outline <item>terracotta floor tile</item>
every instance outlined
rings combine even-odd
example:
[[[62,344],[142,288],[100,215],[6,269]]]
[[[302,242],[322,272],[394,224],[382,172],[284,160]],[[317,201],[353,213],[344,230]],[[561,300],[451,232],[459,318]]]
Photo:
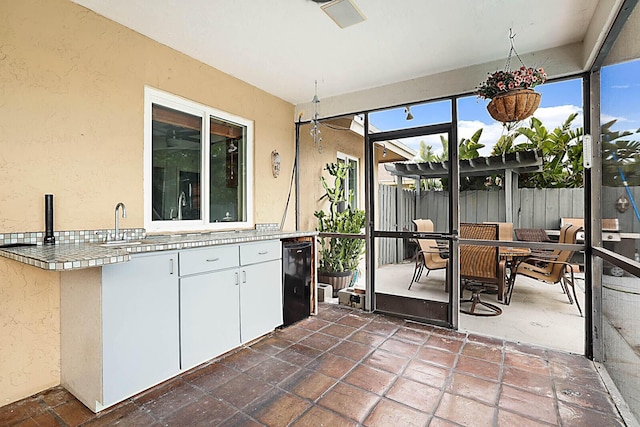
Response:
[[[319,404],[340,414],[356,421],[361,422],[380,398],[377,395],[343,383],[339,383],[317,402]]]
[[[419,347],[416,343],[410,343],[391,338],[390,338],[380,345],[379,349],[387,351],[395,355],[401,356],[409,358],[413,357],[416,353]]]
[[[220,360],[222,363],[235,369],[242,372],[270,358],[267,354],[256,351],[249,348],[245,348]]]
[[[238,408],[244,407],[255,399],[271,390],[272,386],[262,381],[253,378],[245,374],[242,374],[215,389],[210,393],[216,397],[222,399]]]
[[[473,399],[479,400],[490,405],[496,405],[499,393],[499,383],[459,373],[454,373],[448,386],[447,391],[452,394],[464,396]]]
[[[401,377],[397,380],[387,392],[385,396],[390,399],[429,414],[432,414],[438,403],[442,393],[440,388],[437,388]]]
[[[555,362],[550,363],[551,375],[555,382],[570,382],[575,386],[587,386],[601,392],[606,393],[607,391],[602,380],[594,367],[590,369],[582,367],[574,367],[569,364],[565,365]]]
[[[73,426],[77,426],[90,420],[94,417],[94,413],[76,399],[62,404],[54,408],[54,412],[68,425]]]
[[[309,317],[297,323],[296,322],[296,327],[307,329],[313,331],[317,331],[329,325],[333,324],[332,322],[320,319],[316,317]]]
[[[448,368],[452,368],[455,364],[456,359],[457,355],[453,353],[443,350],[435,348],[428,347],[424,347],[419,350],[416,357],[421,360],[441,366]]]
[[[349,337],[347,339],[350,341],[374,347],[378,346],[384,342],[386,338],[380,335],[375,334],[364,330],[359,330]]]
[[[363,318],[359,316],[349,314],[343,317],[336,321],[337,325],[338,324],[349,326],[358,329],[370,322],[370,320]]]
[[[328,353],[325,353],[315,360],[310,365],[316,371],[325,375],[338,379],[342,377],[355,366],[355,361]]]
[[[57,386],[42,393],[40,397],[49,407],[54,407],[61,404],[75,399],[75,397],[61,386]]]
[[[211,396],[205,395],[200,399],[181,408],[162,420],[162,422],[170,426],[199,426],[222,425],[224,420],[229,418],[236,413],[236,410],[228,404]]]
[[[502,349],[504,341],[501,339],[493,337],[488,337],[480,335],[472,335],[470,334],[467,338],[468,341],[479,344],[495,347]]]
[[[432,331],[432,335],[438,335],[444,337],[455,339],[461,341],[463,341],[468,338],[466,333],[452,330],[441,327],[434,327]]]
[[[364,365],[358,365],[355,369],[348,374],[343,381],[379,395],[383,394],[397,377],[393,374]]]
[[[461,372],[476,376],[495,381],[499,380],[501,369],[501,365],[483,360],[460,355],[454,368],[457,372]]]
[[[293,344],[293,345],[283,350],[275,355],[276,358],[297,366],[304,367],[323,353],[323,351],[300,344]]]
[[[379,322],[381,321],[374,320],[363,327],[362,330],[375,333],[381,335],[388,336],[394,333],[398,330],[399,326],[396,324],[384,322]]]
[[[105,427],[119,424],[123,425],[122,419],[129,419],[130,421],[132,415],[135,414],[142,420],[146,419],[146,423],[153,423],[155,420],[144,410],[130,400],[127,400],[122,403],[99,413],[86,423],[82,427]],[[141,414],[147,414],[147,417],[142,417]]]
[[[279,385],[279,387],[303,398],[315,401],[337,383],[336,379],[313,371],[305,370],[301,370],[301,371],[293,375]]]
[[[454,424],[454,423],[437,417],[433,417],[429,423],[429,427],[457,427],[460,425],[458,424]]]
[[[497,427],[511,427],[515,426],[522,427],[539,427],[550,426],[550,424],[528,418],[505,410],[499,409],[498,414],[498,420]]]
[[[527,353],[525,354],[536,356],[543,359],[547,359],[547,350],[544,348],[522,343],[511,342],[505,341],[504,346],[505,351],[510,352]]]
[[[509,366],[505,366],[503,372],[502,382],[506,384],[526,390],[530,392],[552,398],[554,397],[553,384],[550,375],[541,375],[536,372],[532,372]]]
[[[150,389],[144,391],[137,395],[132,398],[138,405],[143,405],[160,397],[179,387],[183,386],[185,382],[181,377],[175,377],[160,384]]]
[[[342,417],[330,411],[320,407],[314,406],[295,422],[292,426],[297,427],[317,427],[321,426],[334,427],[355,427],[359,424],[355,422]]]
[[[392,336],[393,338],[418,344],[423,344],[428,338],[430,334],[428,332],[410,329],[406,327],[404,327],[397,330]]]
[[[559,401],[565,402],[573,405],[605,412],[609,412],[614,411],[615,407],[610,395],[605,393],[600,392],[588,387],[577,385],[570,381],[564,382],[557,381],[556,384],[556,394]]]
[[[268,426],[273,427],[285,427],[295,420],[312,405],[311,403],[296,396],[280,391],[274,390],[268,395],[254,403],[251,406],[257,405],[249,414],[259,421]]]
[[[10,425],[13,427],[31,427],[52,426],[56,426],[60,425],[57,418],[53,414],[50,410],[31,417],[24,419],[16,424],[0,424],[1,425]],[[4,423],[4,419],[0,422]]]
[[[188,383],[183,383],[174,389],[158,398],[144,404],[143,408],[151,413],[154,417],[163,418],[174,412],[182,407],[194,402],[201,398],[205,393]]]
[[[342,307],[335,307],[328,305],[327,309],[319,310],[317,318],[333,322],[337,321],[343,317],[350,314],[355,311],[350,309]]]
[[[241,372],[220,363],[216,363],[207,366],[205,372],[198,376],[192,379],[188,377],[184,376],[185,382],[188,378],[190,379],[189,383],[205,391],[210,391],[232,379],[238,376]]]
[[[329,353],[339,356],[345,357],[355,361],[360,361],[371,352],[373,351],[373,348],[369,346],[345,340],[332,349],[328,350]]]
[[[332,347],[341,341],[339,339],[332,336],[323,334],[319,332],[317,332],[299,341],[300,344],[314,348],[320,350],[325,351]]]
[[[489,426],[494,425],[497,414],[497,408],[460,396],[455,396],[446,392],[436,410],[435,415],[439,418],[457,423],[466,426]]]
[[[245,414],[239,412],[230,418],[224,421],[224,427],[264,427],[261,423],[253,420]]]
[[[425,345],[449,351],[453,353],[458,353],[463,346],[464,342],[460,340],[436,335],[432,335],[426,340]]]
[[[305,338],[313,333],[313,331],[307,329],[295,327],[296,326],[291,326],[276,332],[275,337],[279,338],[293,342],[297,342]]]
[[[484,360],[489,362],[496,363],[502,363],[502,351],[500,347],[483,344],[475,343],[477,342],[467,341],[461,351],[461,355],[475,358]]]
[[[409,362],[409,359],[404,357],[398,356],[388,352],[380,350],[376,350],[366,358],[363,363],[379,369],[396,374],[400,374],[404,370],[404,366]]]
[[[247,370],[245,373],[253,378],[257,379],[270,384],[276,384],[282,381],[299,369],[299,367],[275,358],[269,358],[259,364]]]
[[[426,426],[431,416],[426,414],[389,400],[381,400],[375,407],[364,423],[365,426],[372,427],[394,426],[413,427],[421,427]]]
[[[412,360],[407,367],[402,375],[402,376],[434,387],[441,388],[443,387],[450,373],[448,369],[418,360]]]
[[[562,426],[571,427],[591,427],[596,426],[619,427],[625,426],[625,423],[617,417],[613,417],[610,412],[608,413],[603,413],[584,408],[574,406],[563,402],[559,402],[559,406],[560,418],[562,422]]]
[[[534,355],[505,351],[504,360],[503,364],[544,375],[549,375],[549,368],[546,360]]]
[[[344,338],[350,335],[357,330],[355,328],[348,326],[336,324],[331,324],[323,328],[319,331],[325,334],[330,335],[339,338]]]
[[[257,342],[252,345],[251,348],[256,351],[262,352],[269,355],[273,355],[278,353],[284,349],[292,345],[294,342],[276,336],[272,336]]]
[[[38,415],[46,411],[46,406],[36,397],[30,397],[11,404],[0,407],[0,426],[5,426],[12,425],[20,421],[28,419],[33,416]]]
[[[555,425],[558,421],[555,400],[547,397],[538,395],[514,388],[504,384],[499,400],[499,407],[518,413],[533,419],[543,421]]]

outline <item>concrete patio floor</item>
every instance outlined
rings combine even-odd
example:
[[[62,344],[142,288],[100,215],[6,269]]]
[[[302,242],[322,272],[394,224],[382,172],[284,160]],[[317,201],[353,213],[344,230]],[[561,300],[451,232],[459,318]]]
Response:
[[[483,294],[481,298],[502,308],[502,314],[494,317],[481,317],[460,313],[459,330],[510,341],[535,345],[552,349],[566,351],[577,354],[584,354],[585,318],[581,317],[575,304],[569,304],[568,298],[562,291],[560,285],[551,285],[518,275],[510,304],[505,305],[497,301],[496,295]],[[414,264],[408,262],[400,264],[390,264],[379,267],[376,271],[376,292],[439,301],[448,301],[448,295],[444,290],[445,270],[435,270],[412,285],[411,290],[407,289],[414,271]],[[584,289],[583,274],[578,274],[576,290],[581,306],[584,312]]]

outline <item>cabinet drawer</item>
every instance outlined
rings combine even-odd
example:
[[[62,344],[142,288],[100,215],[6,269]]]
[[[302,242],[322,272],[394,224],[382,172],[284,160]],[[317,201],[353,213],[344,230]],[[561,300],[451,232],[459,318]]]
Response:
[[[282,258],[281,240],[270,240],[268,241],[249,243],[240,245],[240,257],[241,265],[248,265]]]
[[[179,272],[180,276],[237,267],[239,264],[238,245],[226,245],[222,246],[216,246],[197,249],[184,250],[179,253]]]

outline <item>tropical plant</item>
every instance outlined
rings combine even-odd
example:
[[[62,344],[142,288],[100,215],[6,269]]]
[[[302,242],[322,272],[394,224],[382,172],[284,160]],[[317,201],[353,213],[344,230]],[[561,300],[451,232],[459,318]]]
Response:
[[[529,89],[544,83],[547,79],[547,75],[542,68],[528,68],[523,65],[519,69],[513,70],[496,71],[488,75],[487,79],[478,86],[475,91],[477,97],[484,99],[491,99],[497,95],[516,89]]]
[[[603,184],[610,186],[625,186],[621,175],[624,175],[626,183],[631,186],[640,186],[640,141],[627,138],[640,133],[640,128],[635,131],[611,131],[617,120],[613,120],[601,125],[601,133],[603,157]]]
[[[337,233],[360,234],[365,225],[365,214],[364,210],[352,209],[349,205],[342,207],[347,204],[348,199],[345,193],[343,184],[348,174],[349,166],[345,163],[339,163],[327,164],[325,168],[333,178],[333,186],[331,186],[323,176],[321,180],[325,193],[319,200],[328,199],[329,203],[329,212],[320,210],[313,213],[318,220],[318,225],[317,229],[319,233]],[[318,269],[324,272],[333,272],[355,271],[364,252],[365,239],[361,239],[342,237],[319,237],[320,257]]]

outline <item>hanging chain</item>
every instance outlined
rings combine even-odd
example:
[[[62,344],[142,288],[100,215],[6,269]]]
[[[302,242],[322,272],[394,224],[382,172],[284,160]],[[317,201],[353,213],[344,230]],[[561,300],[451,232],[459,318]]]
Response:
[[[515,49],[514,45],[515,33],[514,35],[511,27],[509,30],[509,32],[510,50],[508,56],[505,66],[505,71],[509,71],[511,70],[510,66],[512,55],[515,54],[519,61],[522,66],[526,66],[525,65]]]

